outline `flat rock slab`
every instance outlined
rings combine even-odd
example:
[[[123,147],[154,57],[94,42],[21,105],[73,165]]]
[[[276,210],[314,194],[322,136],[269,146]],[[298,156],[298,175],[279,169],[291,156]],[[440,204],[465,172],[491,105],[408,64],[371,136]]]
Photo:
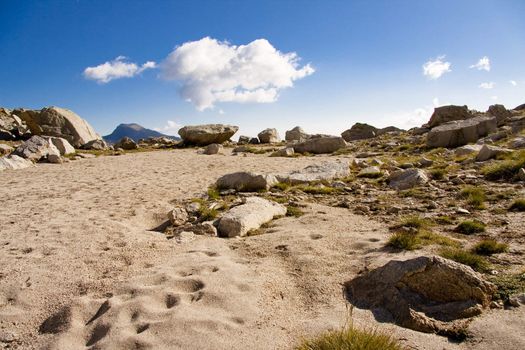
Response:
[[[255,230],[265,223],[270,221],[277,216],[282,216],[286,214],[286,209],[283,205],[258,197],[247,197],[245,203],[231,209],[220,219],[218,227],[218,233],[220,237],[225,237],[246,236],[250,230]]]
[[[452,121],[433,128],[427,135],[427,147],[456,147],[475,142],[479,139],[493,132],[497,129],[497,121],[495,117],[481,116],[464,120],[456,121]]]
[[[319,138],[313,138],[297,144],[293,144],[294,151],[300,153],[311,153],[315,154],[332,153],[338,150],[347,146],[347,144],[342,137],[321,137]]]
[[[251,172],[234,172],[236,173],[227,174],[219,178],[216,183],[216,187],[219,189],[234,189],[238,191],[251,192],[262,190],[268,190],[274,185],[278,182],[275,176],[271,175]]]
[[[404,261],[392,260],[385,265],[353,279],[345,284],[346,295],[350,302],[359,307],[386,311],[391,314],[397,324],[403,327],[427,333],[435,333],[451,336],[459,336],[466,326],[469,318],[481,314],[484,308],[488,306],[496,289],[493,284],[484,280],[482,276],[474,271],[470,267],[437,256],[431,257],[422,256]]]
[[[290,172],[291,173],[275,175],[280,182],[285,182],[293,184],[308,183],[318,181],[330,181],[337,178],[343,178],[350,175],[350,170],[349,165],[346,161],[339,162],[326,162],[308,166],[302,170]]]
[[[205,146],[214,143],[220,144],[230,139],[238,130],[237,126],[218,124],[205,124],[207,125],[186,126],[180,129],[178,132],[185,144],[192,144],[200,146]]]

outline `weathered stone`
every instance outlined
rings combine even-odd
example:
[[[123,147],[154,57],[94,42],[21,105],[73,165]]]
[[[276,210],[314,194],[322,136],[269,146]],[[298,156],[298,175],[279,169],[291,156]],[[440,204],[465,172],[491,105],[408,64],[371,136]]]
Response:
[[[281,216],[286,214],[286,209],[283,205],[258,197],[247,197],[245,204],[240,205],[233,208],[223,215],[219,222],[218,229],[219,236],[224,237],[228,237],[243,236],[247,235],[250,230],[258,229],[261,225],[270,221],[277,216]]]
[[[249,142],[249,144],[259,144],[260,142],[258,138],[256,137],[252,138],[251,138]]]
[[[371,166],[363,169],[358,173],[357,177],[376,178],[382,176],[382,174],[381,169],[377,166]]]
[[[293,145],[294,151],[300,153],[311,153],[315,154],[332,153],[342,148],[346,147],[346,143],[343,138],[339,137],[323,137],[321,138],[312,138],[306,141],[299,143]]]
[[[36,162],[46,157],[50,154],[60,155],[59,150],[55,147],[51,141],[35,135],[21,145],[16,148],[13,154]]]
[[[512,116],[512,113],[506,109],[503,105],[499,104],[497,104],[489,106],[487,113],[488,114],[492,116],[496,117],[498,126],[505,124],[506,120]]]
[[[105,150],[109,149],[109,147],[107,143],[102,139],[98,139],[100,140],[92,140],[85,144],[81,146],[82,149],[91,150]]]
[[[29,160],[16,155],[11,155],[4,157],[0,157],[0,171],[7,170],[13,170],[27,168],[34,165],[33,164],[30,160]]]
[[[432,165],[433,165],[434,161],[430,159],[424,157],[420,159],[419,159],[418,163],[419,163],[421,167],[428,167]]]
[[[137,149],[138,147],[134,140],[128,137],[124,137],[118,141],[114,146],[115,149],[120,148],[124,150],[130,150]]]
[[[17,116],[12,114],[10,110],[4,108],[0,108],[0,140],[15,140],[28,138],[31,134],[29,129],[25,123]]]
[[[47,161],[50,163],[56,164],[60,164],[63,163],[63,158],[58,154],[49,154],[47,157]]]
[[[474,271],[470,267],[439,257],[430,257],[422,256],[404,261],[392,261],[379,268],[358,276],[345,284],[346,295],[349,301],[358,307],[386,311],[391,315],[397,324],[403,327],[427,333],[435,333],[451,336],[456,336],[462,334],[469,319],[482,313],[483,309],[489,306],[496,287],[491,283],[484,280],[482,276]]]
[[[518,149],[525,148],[525,137],[517,137],[510,141],[510,147],[514,149]]]
[[[344,140],[348,142],[357,140],[373,138],[378,135],[378,129],[372,126],[365,123],[356,123],[349,129],[343,132],[341,135]]]
[[[289,157],[294,155],[295,153],[293,147],[288,147],[281,149],[271,154],[272,157]]]
[[[291,142],[295,141],[297,142],[301,142],[305,141],[310,138],[310,137],[311,136],[304,132],[304,130],[299,126],[297,126],[292,129],[287,131],[286,130],[285,139],[287,142]]]
[[[468,110],[467,106],[460,106],[451,105],[447,106],[436,107],[428,123],[429,127],[433,128],[446,123],[453,121],[463,120],[468,119],[473,117],[473,114]]]
[[[203,153],[207,155],[212,155],[220,153],[223,151],[223,146],[219,144],[214,144],[216,143],[208,145],[208,146],[205,148]]]
[[[14,149],[14,148],[8,145],[4,144],[0,144],[0,155],[5,155],[11,153]]]
[[[276,176],[279,181],[294,184],[307,183],[317,181],[330,181],[339,178],[343,178],[350,175],[350,170],[348,162],[325,162],[320,164],[311,165],[301,170],[285,174],[278,174]]]
[[[181,207],[176,207],[168,213],[168,217],[170,221],[173,226],[180,226],[185,224],[188,220],[188,214],[185,208]]]
[[[180,129],[178,132],[185,144],[204,146],[214,143],[220,144],[230,139],[238,130],[237,126],[218,124],[205,124],[207,125],[186,126]]]
[[[512,153],[512,150],[502,148],[494,146],[488,145],[483,145],[476,157],[476,161],[481,162],[481,161],[485,161],[496,157],[500,155]]]
[[[416,168],[411,168],[413,169],[399,170],[394,172],[389,176],[388,180],[389,186],[395,189],[400,190],[404,190],[409,189],[416,186],[424,184],[428,182],[428,177],[424,171]]]
[[[456,156],[463,156],[479,152],[483,146],[482,145],[474,144],[469,144],[456,148],[455,151],[454,150]]]
[[[250,137],[246,136],[239,136],[238,143],[239,145],[248,144],[250,141]]]
[[[275,176],[271,175],[266,175],[257,173],[249,172],[237,172],[222,176],[217,180],[216,185],[218,189],[234,189],[238,191],[249,192],[253,192],[261,190],[267,190],[269,189],[278,182]]]
[[[456,147],[475,142],[480,138],[496,130],[497,126],[496,117],[490,117],[482,116],[480,117],[475,117],[465,120],[448,122],[432,129],[427,135],[427,147]]]
[[[87,122],[75,113],[69,110],[57,107],[49,107],[41,110],[31,110],[19,109],[12,112],[21,118],[28,126],[33,134],[60,137],[64,138],[69,141],[71,145],[78,148],[91,140],[102,139]]]
[[[45,137],[43,138],[47,139],[52,142],[53,145],[59,150],[60,154],[61,155],[65,155],[72,154],[76,152],[75,149],[66,139],[58,137]]]
[[[262,131],[258,134],[258,137],[260,141],[260,143],[276,143],[280,142],[280,138],[278,132],[275,128],[269,128]]]

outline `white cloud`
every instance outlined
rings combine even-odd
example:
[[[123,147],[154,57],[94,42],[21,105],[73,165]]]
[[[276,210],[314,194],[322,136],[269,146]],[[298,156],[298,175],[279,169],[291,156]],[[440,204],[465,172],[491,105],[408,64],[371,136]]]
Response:
[[[435,108],[446,104],[440,103],[439,99],[436,96],[432,101],[432,105],[427,105],[423,107],[417,108],[415,110],[396,113],[386,116],[385,125],[391,125],[392,123],[396,126],[407,129],[414,127],[418,127],[428,122]]]
[[[430,79],[436,79],[440,78],[443,74],[451,71],[450,66],[451,68],[451,62],[444,62],[445,56],[443,55],[438,57],[434,60],[430,60],[422,66],[423,70],[423,74]]]
[[[195,105],[198,110],[213,108],[216,102],[234,102],[245,103],[249,102],[264,103],[275,102],[278,98],[279,92],[285,88],[293,87],[294,81],[312,74],[315,69],[309,64],[299,67],[299,58],[296,53],[283,53],[277,50],[265,39],[255,40],[246,45],[237,46],[211,38],[206,37],[197,41],[185,43],[175,48],[162,63],[162,75],[165,79],[181,81],[181,96]]]
[[[509,83],[514,86],[517,86],[517,82],[514,80],[510,80]]]
[[[141,73],[145,70],[148,69],[156,68],[156,63],[152,61],[148,61],[139,67],[136,63],[127,62],[125,56],[119,56],[112,61],[108,61],[95,67],[88,67],[85,69],[83,74],[86,79],[94,80],[101,84],[110,82],[111,80],[123,78],[129,78]]]
[[[498,100],[498,96],[491,96],[491,99],[494,100]]]
[[[182,126],[171,120],[167,120],[167,124],[162,127],[158,128],[155,128],[153,129],[164,134],[171,135],[177,135],[178,131]]]
[[[494,88],[495,84],[494,82],[484,82],[480,84],[479,87],[480,88],[486,89],[490,89]]]
[[[475,68],[479,70],[481,70],[490,71],[491,67],[490,64],[490,60],[487,56],[483,56],[485,57],[480,58],[476,64],[470,66],[469,68]]]

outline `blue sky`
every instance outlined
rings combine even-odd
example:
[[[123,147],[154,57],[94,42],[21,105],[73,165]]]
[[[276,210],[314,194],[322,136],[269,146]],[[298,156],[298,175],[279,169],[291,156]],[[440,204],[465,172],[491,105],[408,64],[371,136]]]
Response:
[[[393,125],[407,127],[421,124],[428,119],[434,105],[459,104],[482,110],[497,102],[511,108],[525,102],[525,0],[476,1],[462,0],[419,1],[415,0],[355,1],[91,1],[30,1],[0,0],[0,106],[34,108],[55,105],[71,109],[86,119],[102,134],[108,133],[120,122],[134,122],[174,134],[179,126],[204,123],[229,123],[241,126],[240,134],[255,135],[264,128],[277,127],[281,133],[297,125],[309,132],[338,134],[358,121],[380,126]],[[425,76],[423,67],[427,62],[433,69]],[[296,52],[300,61],[288,55]]]

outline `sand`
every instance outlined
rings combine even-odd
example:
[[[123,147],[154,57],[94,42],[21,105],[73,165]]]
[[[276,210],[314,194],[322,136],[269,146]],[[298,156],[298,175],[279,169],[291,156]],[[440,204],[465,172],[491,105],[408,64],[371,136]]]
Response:
[[[364,269],[380,266],[392,259],[406,259],[417,253],[391,253],[382,248],[389,234],[386,225],[352,213],[347,209],[308,204],[305,215],[299,218],[287,217],[275,220],[264,235],[232,239],[197,236],[192,240],[181,244],[152,229],[164,222],[173,201],[200,196],[220,175],[239,170],[278,172],[298,169],[331,157],[272,158],[262,155],[235,156],[225,155],[205,156],[189,149],[140,153],[76,161],[60,165],[40,164],[33,168],[1,172],[0,259],[0,347],[19,349],[291,349],[304,337],[312,336],[322,331],[342,327],[351,317],[358,326],[374,327],[392,334],[410,349],[525,349],[525,309],[493,310],[476,319],[471,326],[473,339],[460,344],[450,342],[445,338],[404,329],[387,322],[378,323],[370,311],[350,308],[343,295],[342,284]]]

